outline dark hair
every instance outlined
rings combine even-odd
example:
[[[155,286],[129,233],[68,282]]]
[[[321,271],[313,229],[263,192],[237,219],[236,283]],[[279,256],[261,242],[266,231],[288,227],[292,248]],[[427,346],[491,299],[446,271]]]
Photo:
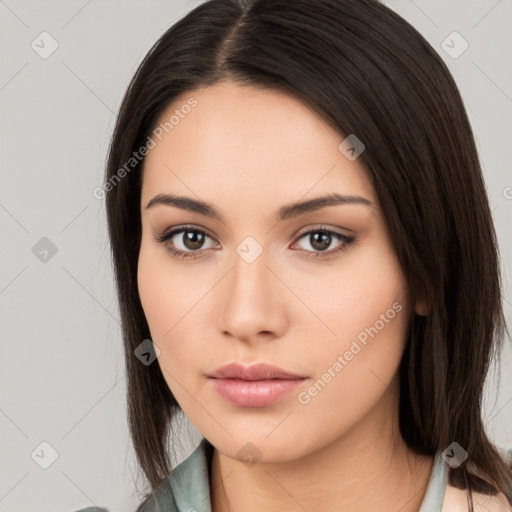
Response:
[[[151,134],[160,115],[178,96],[223,80],[284,92],[306,103],[342,135],[355,134],[367,147],[360,157],[377,194],[397,256],[407,279],[410,292],[428,303],[428,316],[412,315],[400,371],[400,431],[408,446],[417,453],[432,455],[456,441],[469,455],[458,469],[450,469],[450,481],[458,487],[493,494],[500,489],[512,503],[512,471],[484,431],[481,406],[484,383],[492,357],[500,352],[506,328],[502,305],[497,241],[472,131],[458,89],[445,64],[428,42],[405,20],[375,0],[209,0],[195,8],[163,34],[142,61],[123,99],[110,147],[106,176],[110,185],[106,199],[107,217],[122,324],[126,363],[129,424],[137,459],[153,491],[172,470],[168,452],[170,421],[180,409],[156,363],[145,367],[134,355],[134,349],[151,334],[138,295],[137,267],[141,238],[140,199],[143,158],[121,180],[119,172]]]

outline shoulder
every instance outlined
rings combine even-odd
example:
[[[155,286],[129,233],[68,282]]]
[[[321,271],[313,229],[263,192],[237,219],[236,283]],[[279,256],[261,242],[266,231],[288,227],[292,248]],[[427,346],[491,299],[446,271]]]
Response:
[[[472,495],[473,497],[474,512],[512,512],[512,506],[508,501],[505,495],[501,492],[495,495],[489,495],[473,491]],[[469,509],[469,494],[467,489],[459,489],[448,484],[446,487],[442,510],[442,512],[467,512]]]
[[[154,492],[150,493],[142,503],[141,502],[135,512],[159,512],[164,510],[167,512],[180,512],[175,501],[170,483],[170,477],[164,480]]]
[[[210,512],[209,468],[212,446],[204,437],[194,451],[173,470],[169,476],[163,480],[159,487],[142,502],[136,512],[177,512],[181,510],[201,512]]]
[[[88,507],[75,511],[76,512],[111,512],[106,508],[95,506],[91,506],[93,507]]]
[[[135,512],[176,512],[183,511],[210,512],[209,467],[213,446],[203,437],[199,444],[188,457],[175,467],[153,492],[149,493],[138,507]],[[110,512],[108,509],[94,506],[79,510],[74,512]]]

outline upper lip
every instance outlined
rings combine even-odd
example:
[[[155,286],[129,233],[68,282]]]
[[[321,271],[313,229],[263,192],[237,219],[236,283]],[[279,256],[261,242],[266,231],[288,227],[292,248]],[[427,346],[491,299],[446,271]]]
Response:
[[[250,381],[272,379],[303,379],[305,376],[294,374],[286,371],[279,367],[263,363],[259,363],[248,366],[238,363],[231,363],[220,367],[216,370],[208,375],[209,377],[223,379],[237,379]]]

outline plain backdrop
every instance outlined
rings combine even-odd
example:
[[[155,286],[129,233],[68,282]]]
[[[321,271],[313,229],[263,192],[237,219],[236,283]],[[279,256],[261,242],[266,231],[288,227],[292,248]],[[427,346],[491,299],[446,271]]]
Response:
[[[143,481],[138,475],[126,423],[124,362],[107,236],[104,203],[93,196],[93,190],[102,183],[107,148],[121,98],[138,64],[157,38],[178,19],[200,3],[181,0],[120,1],[84,0],[52,1],[0,0],[1,42],[0,93],[1,186],[0,191],[1,250],[0,285],[2,353],[0,361],[0,458],[2,466],[0,485],[0,512],[68,512],[94,504],[106,506],[113,512],[135,511]],[[505,283],[505,310],[510,323],[512,307],[507,275],[511,276],[512,160],[512,31],[512,0],[386,0],[386,4],[403,16],[428,39],[447,63],[459,86],[475,132],[499,239]],[[509,340],[501,368],[496,368],[489,379],[484,411],[489,434],[501,447],[512,448],[512,358]],[[194,448],[199,436],[183,417],[183,450],[175,462],[182,460]],[[501,388],[496,393],[496,379],[501,373]]]

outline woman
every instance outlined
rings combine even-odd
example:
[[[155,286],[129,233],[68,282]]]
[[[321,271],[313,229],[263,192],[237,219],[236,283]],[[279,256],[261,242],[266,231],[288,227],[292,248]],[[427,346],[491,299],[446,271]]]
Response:
[[[512,470],[485,432],[479,407],[490,356],[501,347],[504,331],[496,237],[471,128],[456,86],[444,63],[421,35],[398,15],[374,0],[211,0],[195,8],[162,36],[141,64],[124,98],[112,141],[104,190],[122,320],[127,370],[130,429],[137,457],[152,489],[138,511],[372,511],[511,510]],[[169,463],[170,421],[181,409],[204,438],[195,451],[175,469]]]

